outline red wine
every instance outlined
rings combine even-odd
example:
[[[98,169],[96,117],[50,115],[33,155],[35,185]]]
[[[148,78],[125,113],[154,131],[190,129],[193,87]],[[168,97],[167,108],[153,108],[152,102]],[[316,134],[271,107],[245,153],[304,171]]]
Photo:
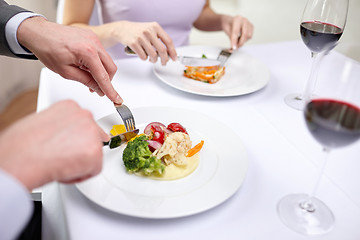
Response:
[[[348,103],[329,99],[316,99],[307,104],[305,111],[305,119],[309,130],[315,139],[325,147],[330,148],[346,146],[354,142],[360,138],[360,108]]]
[[[313,22],[305,22],[301,23],[300,27],[300,31],[302,39],[306,46],[313,52],[318,53],[323,51],[327,48],[331,48],[335,46],[336,43],[340,38],[344,30],[336,26],[321,22],[315,21]]]

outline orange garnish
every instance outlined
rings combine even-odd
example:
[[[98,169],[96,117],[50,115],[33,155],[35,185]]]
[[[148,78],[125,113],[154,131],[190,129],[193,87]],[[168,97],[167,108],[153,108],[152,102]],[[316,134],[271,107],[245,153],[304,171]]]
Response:
[[[186,157],[191,157],[201,150],[203,146],[204,142],[202,139],[201,142],[196,145],[187,152]]]

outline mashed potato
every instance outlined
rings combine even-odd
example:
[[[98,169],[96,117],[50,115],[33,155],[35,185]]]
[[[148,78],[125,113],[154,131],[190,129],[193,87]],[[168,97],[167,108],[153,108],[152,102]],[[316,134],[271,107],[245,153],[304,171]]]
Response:
[[[166,166],[165,172],[161,175],[157,174],[153,174],[147,177],[154,179],[161,180],[173,180],[177,179],[182,178],[192,173],[197,167],[199,163],[199,153],[198,153],[191,157],[185,157],[186,153],[191,149],[192,143],[190,139],[189,135],[182,132],[175,132],[168,135],[163,144],[161,148],[153,152],[152,156],[153,155],[162,160]],[[141,172],[140,175],[145,176]]]

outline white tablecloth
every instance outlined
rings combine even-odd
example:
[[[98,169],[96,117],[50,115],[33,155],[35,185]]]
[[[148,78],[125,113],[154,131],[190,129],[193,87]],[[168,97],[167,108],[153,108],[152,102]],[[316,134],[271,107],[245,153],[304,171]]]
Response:
[[[191,109],[204,113],[222,122],[231,128],[240,138],[248,152],[249,164],[248,174],[241,188],[229,199],[219,206],[200,214],[176,219],[158,220],[135,218],[111,212],[93,203],[80,193],[75,186],[51,184],[43,188],[44,222],[44,239],[67,238],[76,240],[105,239],[264,239],[305,239],[305,237],[289,230],[280,221],[276,212],[276,205],[280,198],[287,194],[296,192],[310,193],[317,177],[319,163],[323,158],[320,145],[308,134],[301,111],[293,110],[284,103],[284,97],[289,93],[302,91],[309,74],[311,61],[309,51],[301,41],[248,46],[241,49],[262,61],[270,68],[271,76],[268,85],[260,91],[244,96],[220,98],[200,96],[173,89],[157,79],[152,70],[152,64],[135,58],[116,62],[118,71],[113,80],[113,84],[130,108],[153,106],[173,106]],[[358,185],[360,178],[358,172],[360,168],[359,154],[360,144],[356,144],[332,152],[318,191],[317,196],[331,208],[336,218],[336,227],[328,234],[313,239],[340,240],[351,240],[360,239],[360,189]],[[72,81],[66,81],[56,74],[44,68],[41,74],[38,109],[41,110],[58,101],[65,99],[74,99],[83,107],[92,111],[96,120],[114,112],[114,107],[108,99],[98,97],[80,84]],[[327,58],[333,58],[333,62],[349,60],[339,53],[333,52]]]

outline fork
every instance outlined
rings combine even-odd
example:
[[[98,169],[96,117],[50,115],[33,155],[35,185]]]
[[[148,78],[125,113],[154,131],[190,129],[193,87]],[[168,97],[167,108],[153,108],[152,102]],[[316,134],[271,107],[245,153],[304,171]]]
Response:
[[[119,105],[115,104],[114,105],[117,111],[120,115],[124,123],[125,127],[127,131],[131,131],[136,129],[135,125],[135,121],[133,116],[131,112],[127,106],[123,104]]]
[[[221,50],[221,51],[217,59],[218,60],[221,62],[220,66],[223,67],[225,63],[231,55],[233,50],[231,49],[225,49]]]

